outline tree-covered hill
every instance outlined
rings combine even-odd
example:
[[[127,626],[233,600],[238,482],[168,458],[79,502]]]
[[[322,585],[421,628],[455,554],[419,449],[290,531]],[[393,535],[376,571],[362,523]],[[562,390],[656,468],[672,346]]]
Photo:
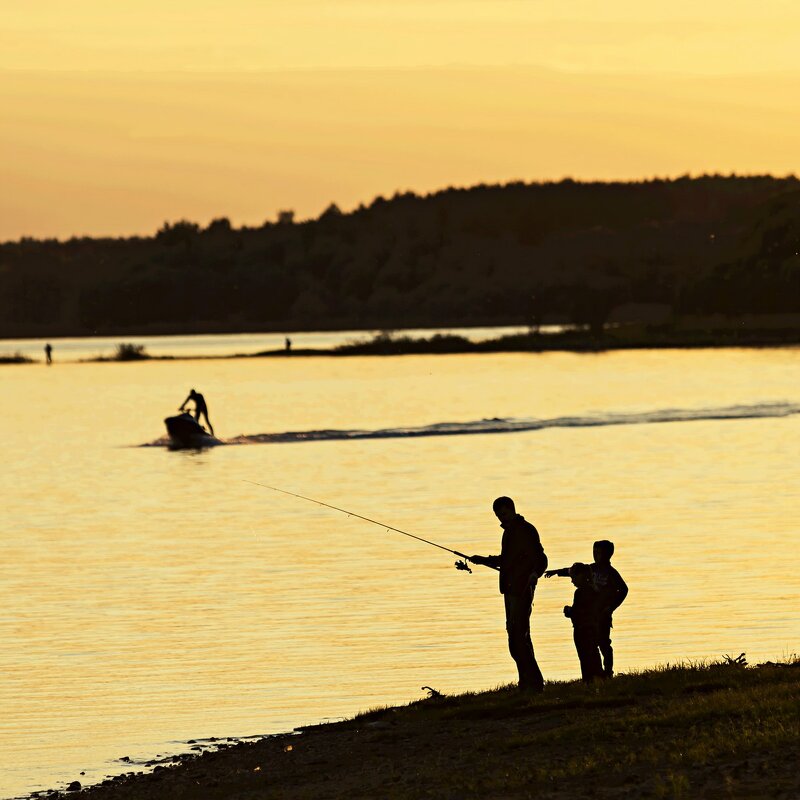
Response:
[[[259,228],[234,228],[224,217],[203,228],[187,220],[165,224],[155,236],[120,239],[22,240],[0,245],[0,336],[311,329],[506,324],[569,321],[600,328],[608,317],[626,308],[628,318],[650,321],[647,309],[659,308],[673,324],[690,315],[797,313],[800,309],[800,183],[796,178],[705,176],[629,183],[523,183],[444,190],[430,195],[400,194],[345,214],[332,206],[316,220],[296,222],[289,211]]]

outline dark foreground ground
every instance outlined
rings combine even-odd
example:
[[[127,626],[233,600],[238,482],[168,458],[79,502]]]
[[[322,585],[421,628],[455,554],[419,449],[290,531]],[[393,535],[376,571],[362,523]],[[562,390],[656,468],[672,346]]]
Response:
[[[240,742],[212,752],[186,756],[170,766],[157,767],[155,773],[124,776],[67,796],[100,800],[138,800],[142,798],[233,798],[237,800],[345,798],[535,798],[546,800],[582,798],[800,798],[800,661],[749,668],[733,663],[661,669],[622,677],[590,689],[578,683],[549,684],[543,696],[522,695],[510,687],[480,694],[434,697],[402,707],[373,710],[346,722],[321,725],[253,742]]]

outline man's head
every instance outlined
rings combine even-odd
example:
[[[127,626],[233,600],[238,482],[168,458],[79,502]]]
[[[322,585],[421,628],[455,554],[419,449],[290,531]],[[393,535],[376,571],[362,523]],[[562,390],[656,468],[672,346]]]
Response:
[[[190,391],[189,396],[192,397],[192,398],[196,396],[196,391],[193,387]]]
[[[510,497],[502,496],[495,499],[493,503],[493,511],[501,523],[508,522],[516,516],[515,503]]]
[[[609,562],[614,552],[614,544],[608,540],[599,540],[594,542],[593,547],[593,555],[595,563],[605,564]]]
[[[569,568],[569,575],[573,584],[578,588],[590,585],[592,579],[590,566],[584,563],[576,562]]]

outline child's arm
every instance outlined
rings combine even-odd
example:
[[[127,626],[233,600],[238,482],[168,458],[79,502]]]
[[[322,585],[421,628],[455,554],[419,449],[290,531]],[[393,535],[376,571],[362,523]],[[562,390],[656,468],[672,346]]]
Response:
[[[617,570],[613,568],[610,576],[613,582],[614,590],[613,600],[610,606],[610,610],[612,613],[623,603],[627,596],[629,590],[627,585]]]
[[[544,577],[549,578],[554,576],[565,577],[569,577],[569,567],[555,570],[549,570],[544,572]]]

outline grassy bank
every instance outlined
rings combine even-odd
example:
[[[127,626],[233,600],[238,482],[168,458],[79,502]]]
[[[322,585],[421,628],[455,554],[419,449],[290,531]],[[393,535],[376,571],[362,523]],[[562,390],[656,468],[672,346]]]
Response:
[[[607,329],[598,335],[586,330],[572,330],[559,333],[520,333],[474,342],[457,335],[438,335],[425,339],[379,334],[371,339],[342,345],[329,352],[338,355],[381,355],[508,352],[547,352],[551,351],[592,352],[626,349],[734,347],[756,347],[800,344],[800,330],[752,330],[742,329],[677,331],[667,328],[647,328],[639,326],[620,326]]]
[[[674,330],[670,328],[654,328],[632,325],[607,328],[600,334],[585,330],[570,330],[557,333],[543,333],[531,332],[508,335],[480,341],[472,341],[462,336],[451,334],[439,334],[426,338],[381,333],[369,338],[346,343],[331,349],[296,348],[286,352],[284,348],[255,353],[250,357],[357,356],[388,356],[422,354],[498,353],[519,352],[566,352],[589,353],[631,349],[672,349],[794,346],[800,344],[800,329],[766,329]]]
[[[189,755],[156,768],[155,773],[124,776],[81,793],[96,800],[138,800],[142,798],[229,798],[239,800],[262,798],[531,798],[562,800],[577,798],[795,798],[800,796],[800,662],[749,668],[733,663],[668,667],[618,677],[607,683],[587,688],[578,682],[549,684],[543,696],[520,694],[511,686],[479,694],[431,697],[403,707],[375,709],[349,720],[249,742],[228,743],[215,751]]]

